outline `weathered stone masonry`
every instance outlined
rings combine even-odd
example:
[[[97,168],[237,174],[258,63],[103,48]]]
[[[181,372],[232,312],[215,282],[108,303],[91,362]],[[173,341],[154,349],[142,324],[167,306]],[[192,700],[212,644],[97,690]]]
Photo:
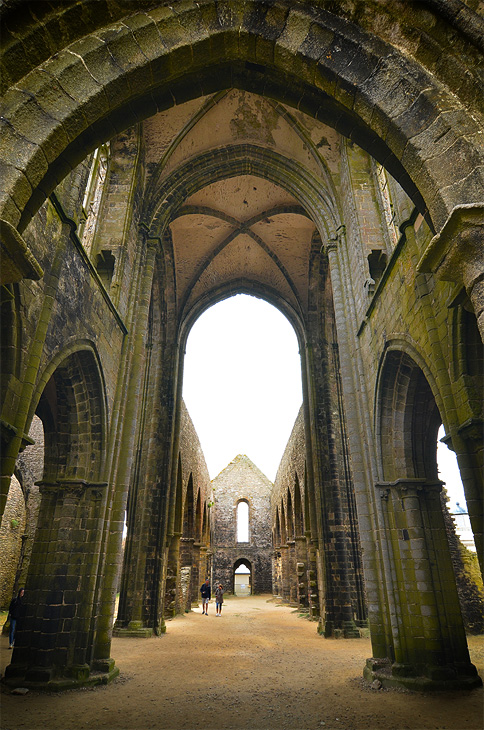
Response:
[[[476,2],[357,0],[350,6],[324,0],[173,3],[63,0],[7,2],[2,12],[0,177],[1,305],[1,512],[35,413],[44,423],[45,451],[38,522],[26,584],[30,602],[5,681],[52,689],[110,680],[118,671],[110,650],[116,592],[121,585],[120,622],[151,635],[164,632],[164,616],[194,597],[186,578],[208,568],[208,516],[180,461],[183,415],[181,400],[184,348],[190,327],[204,309],[238,291],[263,297],[281,309],[295,328],[301,352],[305,472],[297,468],[310,576],[319,588],[313,607],[325,636],[351,635],[362,616],[355,525],[361,546],[373,654],[365,675],[409,687],[450,688],[476,686],[480,681],[469,661],[440,504],[435,445],[440,422],[446,427],[446,442],[457,454],[478,553],[482,557],[483,491],[483,204],[482,15]],[[292,483],[279,502],[279,528],[291,536],[298,492]],[[123,575],[121,547],[126,514],[129,528]],[[299,584],[280,583],[291,601],[297,600]]]
[[[246,455],[239,455],[211,482],[214,491],[213,552],[213,575],[214,585],[222,583],[227,593],[234,593],[234,571],[242,561],[251,568],[251,593],[272,593],[272,548],[270,514],[270,497],[272,484]],[[237,541],[237,504],[242,501],[247,502],[249,510],[249,538],[247,543]]]
[[[320,632],[333,632],[326,614],[321,615],[321,605],[326,613],[329,591],[325,586],[326,582],[335,583],[340,579],[337,563],[327,560],[327,556],[320,554],[317,542],[312,538],[306,459],[306,448],[303,413],[301,408],[281,461],[271,495],[271,513],[274,553],[273,573],[274,593],[302,610],[307,610],[314,620],[319,619]],[[367,610],[364,592],[360,548],[357,536],[353,503],[347,501],[343,504],[344,520],[341,526],[345,532],[343,538],[348,545],[348,558],[351,562],[349,594],[351,605],[351,621],[337,628],[335,636],[359,636],[356,627],[366,625]],[[332,615],[330,607],[327,614]]]

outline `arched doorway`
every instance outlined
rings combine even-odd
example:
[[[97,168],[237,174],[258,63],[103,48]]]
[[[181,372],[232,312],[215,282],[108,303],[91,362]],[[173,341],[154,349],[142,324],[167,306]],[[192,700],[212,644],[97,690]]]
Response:
[[[39,484],[41,497],[38,520],[25,589],[29,599],[6,676],[15,677],[22,675],[25,681],[54,686],[68,664],[73,685],[86,676],[86,666],[93,660],[96,636],[95,624],[96,614],[95,607],[100,598],[96,575],[98,563],[102,555],[103,520],[106,503],[106,482],[102,481],[105,441],[105,398],[99,363],[92,349],[73,347],[51,363],[44,375],[45,386],[38,397],[37,413],[42,422],[44,433],[44,453],[43,476]],[[45,631],[55,637],[47,651],[38,636]],[[27,645],[31,664],[24,664]],[[48,552],[56,557],[52,562],[46,559]]]
[[[445,527],[441,499],[442,482],[438,479],[437,456],[437,434],[442,421],[434,392],[430,384],[433,380],[431,372],[418,354],[390,348],[385,357],[380,377],[378,425],[382,469],[385,480],[375,484],[379,497],[380,519],[384,530],[381,549],[389,563],[391,575],[384,570],[384,582],[388,602],[392,609],[385,629],[388,655],[392,660],[390,673],[387,662],[367,664],[366,677],[380,677],[385,684],[397,683],[413,687],[424,687],[428,681],[442,681],[457,686],[478,686],[480,681],[475,668],[470,662]],[[375,657],[379,649],[374,641]]]
[[[252,566],[249,560],[242,558],[235,562],[233,569],[233,591],[235,596],[242,597],[251,595],[253,579],[252,574]]]

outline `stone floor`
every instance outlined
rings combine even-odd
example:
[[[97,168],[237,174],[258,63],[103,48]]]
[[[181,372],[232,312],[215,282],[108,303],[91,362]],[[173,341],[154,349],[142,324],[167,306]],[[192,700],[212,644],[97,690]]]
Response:
[[[170,621],[166,635],[158,639],[114,639],[112,651],[122,675],[110,686],[49,695],[30,692],[24,696],[12,696],[5,689],[1,696],[1,729],[6,730],[142,730],[150,728],[173,730],[211,729],[222,730],[422,730],[433,728],[443,730],[480,730],[483,725],[483,689],[453,694],[422,695],[392,690],[373,690],[362,681],[361,672],[365,660],[371,653],[369,639],[326,640],[317,635],[315,624],[302,618],[290,608],[278,605],[268,596],[227,599],[221,619],[215,617],[215,606],[211,603],[209,616],[203,616],[200,609]],[[469,639],[473,660],[484,677],[484,636]],[[6,637],[1,636],[0,668],[2,674],[10,656]]]

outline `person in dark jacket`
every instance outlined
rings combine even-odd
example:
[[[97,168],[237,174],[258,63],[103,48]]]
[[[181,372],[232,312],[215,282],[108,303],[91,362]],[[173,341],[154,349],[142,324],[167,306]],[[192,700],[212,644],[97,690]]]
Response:
[[[210,583],[208,577],[203,585],[202,585],[200,590],[202,598],[202,614],[208,615],[208,607],[209,601],[211,597],[211,588]]]
[[[14,645],[15,635],[18,620],[23,614],[24,603],[23,605],[24,588],[21,588],[18,593],[17,597],[13,598],[10,604],[9,609],[8,617],[10,621],[9,642],[9,648],[12,649]]]
[[[219,584],[215,591],[216,611],[216,616],[221,616],[222,607],[223,603],[223,598],[224,592],[222,584]]]

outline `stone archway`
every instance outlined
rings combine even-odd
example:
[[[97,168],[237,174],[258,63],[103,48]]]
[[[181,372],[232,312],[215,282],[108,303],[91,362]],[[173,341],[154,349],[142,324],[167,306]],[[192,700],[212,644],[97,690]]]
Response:
[[[272,94],[306,107],[329,122],[384,161],[411,195],[424,200],[437,230],[441,228],[456,204],[451,190],[459,188],[459,202],[473,202],[476,186],[483,187],[475,166],[479,156],[471,138],[480,130],[461,104],[447,96],[421,64],[381,39],[322,10],[315,12],[308,4],[291,10],[291,4],[280,1],[270,10],[256,2],[246,5],[233,3],[229,11],[218,17],[216,5],[199,8],[132,14],[122,24],[73,43],[72,48],[45,62],[46,78],[33,69],[25,78],[25,92],[7,107],[10,153],[5,159],[7,185],[3,199],[1,218],[21,228],[61,177],[94,146],[92,139],[107,138],[179,99],[187,97],[187,93],[206,93],[242,83],[250,90],[271,89]],[[444,130],[449,112],[464,125],[466,138],[446,142],[435,157],[426,145],[426,134],[436,139]],[[52,76],[58,80],[55,98],[48,97]],[[462,201],[462,180],[466,180],[468,201]],[[74,103],[65,89],[78,90]],[[462,164],[456,178],[455,155]],[[28,175],[18,171],[19,158]],[[159,88],[155,79],[164,78],[164,87]],[[28,140],[30,130],[30,144],[20,143],[21,135]],[[244,43],[239,43],[239,30],[242,26]],[[108,57],[119,60],[117,64],[107,64]],[[470,33],[466,44],[477,43]],[[165,36],[171,40],[166,46],[160,40]],[[254,44],[254,52],[249,52],[250,38]],[[360,63],[351,63],[358,54]],[[32,106],[32,91],[37,102]]]
[[[384,619],[390,610],[391,570],[399,560],[376,545],[382,524],[375,508],[374,483],[413,476],[383,474],[373,426],[376,410],[372,398],[378,361],[389,338],[411,330],[432,359],[446,338],[446,305],[463,299],[465,287],[482,335],[484,328],[482,301],[482,111],[479,107],[479,20],[467,7],[430,0],[415,12],[399,5],[404,21],[396,24],[392,1],[356,3],[352,9],[311,2],[211,2],[157,7],[148,0],[131,12],[115,0],[95,13],[85,2],[80,23],[72,22],[83,3],[48,3],[39,22],[33,5],[11,3],[6,15],[7,38],[3,61],[6,91],[2,126],[2,270],[6,282],[21,282],[21,300],[45,302],[34,331],[15,339],[29,319],[17,302],[10,307],[7,343],[11,374],[2,415],[2,435],[8,447],[2,473],[2,497],[5,493],[43,382],[42,367],[68,338],[93,338],[103,349],[113,426],[106,445],[110,484],[103,545],[112,556],[98,574],[102,595],[94,660],[72,670],[81,684],[94,667],[112,676],[110,610],[117,584],[117,557],[128,491],[132,499],[140,481],[150,486],[141,507],[150,525],[150,627],[162,631],[163,573],[169,540],[173,538],[176,507],[183,332],[197,312],[231,291],[247,290],[277,301],[298,328],[305,373],[305,421],[308,454],[304,512],[311,551],[327,589],[322,609],[328,624],[355,620],[346,580],[351,571],[348,546],[340,528],[354,482],[357,493],[359,528],[376,559],[366,561],[376,658],[394,659]],[[176,151],[140,160],[142,143],[125,155],[125,174],[109,192],[110,212],[129,201],[121,224],[103,229],[112,250],[119,245],[125,268],[108,293],[76,236],[76,217],[65,214],[56,195],[37,217],[38,207],[85,155],[123,130],[171,109],[181,118]],[[277,124],[255,140],[248,132],[237,144],[219,140],[192,155],[181,144],[195,117],[183,118],[184,104],[229,89],[271,101],[269,112],[282,108]],[[365,218],[375,187],[367,194],[357,178],[361,158],[349,160],[354,143],[384,164],[417,206],[403,201],[398,242],[376,284],[367,262],[384,260],[374,217]],[[263,217],[214,214],[201,193],[243,177],[250,191],[251,175],[285,192],[287,208],[266,206]],[[179,231],[195,208],[213,224],[232,226],[252,255],[218,280],[217,266],[231,247],[230,234],[200,264],[200,247],[182,259]],[[304,248],[304,274],[288,266],[284,250],[272,251],[257,228],[284,214],[299,220]],[[346,139],[334,178],[341,185],[338,194],[308,160],[321,146],[331,148],[325,133],[311,140],[311,124],[320,121]],[[287,147],[276,142],[276,128],[295,115],[307,115],[304,144],[311,152],[304,164],[293,162],[296,133]],[[479,433],[481,412],[469,416],[469,394],[455,433]],[[58,384],[67,394],[62,407],[76,417],[74,380],[59,369]],[[459,400],[463,391],[440,367],[436,376],[445,395]],[[50,449],[66,455],[76,439],[70,425]],[[147,410],[152,406],[151,443],[141,442]],[[61,220],[52,240],[62,242],[53,256],[49,240],[54,214]],[[343,575],[341,594],[328,579],[333,569]],[[387,567],[386,599],[380,595],[382,563]],[[140,182],[156,167],[156,174],[146,192]],[[257,264],[263,259],[270,274],[262,282]],[[89,470],[84,451],[79,456],[79,473]],[[72,176],[65,184],[74,198],[78,183]],[[68,328],[65,312],[70,313],[81,333]],[[151,311],[161,323],[153,338]],[[306,227],[308,213],[314,224],[310,242]],[[419,235],[426,221],[435,237]],[[426,51],[430,28],[435,55]],[[61,18],[65,34],[51,33]],[[452,56],[451,74],[440,60]],[[193,269],[180,271],[179,262],[188,260]],[[282,533],[289,514],[281,512]],[[294,238],[288,249],[296,260]],[[133,435],[141,448],[133,454]],[[287,219],[280,218],[276,239]],[[197,289],[200,271],[207,277]]]
[[[235,563],[233,567],[233,594],[239,596],[247,596],[252,594],[252,586],[254,582],[252,571],[252,566],[249,560],[240,557]]]
[[[98,363],[92,350],[72,348],[70,353],[61,354],[47,371],[52,373],[41,394],[36,410],[43,423],[45,439],[44,473],[40,483],[41,500],[38,521],[26,584],[26,593],[29,597],[26,614],[19,625],[18,636],[11,663],[6,674],[8,680],[43,686],[66,686],[70,675],[73,685],[89,676],[89,668],[93,660],[98,603],[100,599],[97,576],[103,556],[103,528],[107,497],[107,483],[102,481],[105,432],[105,400]],[[56,638],[46,646],[42,640],[42,633],[47,630]],[[111,668],[114,677],[119,670]]]
[[[377,677],[390,686],[394,681],[407,686],[422,686],[435,681],[462,687],[480,684],[480,679],[469,659],[445,528],[440,497],[442,482],[438,479],[436,453],[437,433],[442,420],[430,385],[422,370],[407,352],[391,349],[387,353],[382,368],[379,385],[379,438],[384,480],[376,484],[378,517],[383,529],[381,549],[391,564],[400,566],[399,570],[386,576],[387,564],[383,564],[384,578],[390,610],[388,624],[382,627],[392,660],[390,675],[387,661],[369,660],[365,671],[367,677]],[[375,658],[381,650],[377,641],[373,643]]]

